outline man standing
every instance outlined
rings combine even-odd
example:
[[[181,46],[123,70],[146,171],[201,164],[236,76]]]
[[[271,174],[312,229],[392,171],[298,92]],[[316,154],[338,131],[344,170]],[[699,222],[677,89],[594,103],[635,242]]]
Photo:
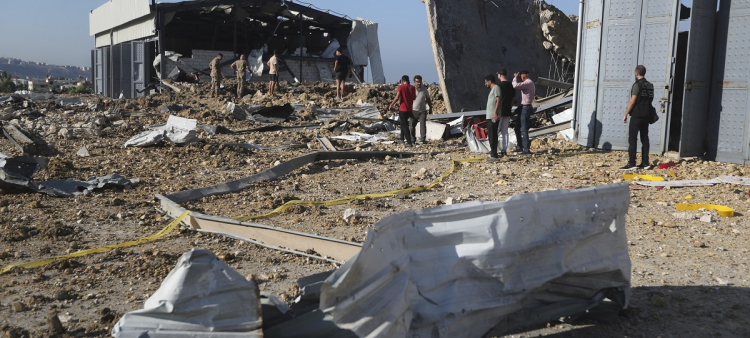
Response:
[[[415,99],[413,105],[413,118],[410,124],[410,132],[413,142],[416,143],[416,125],[420,123],[420,143],[426,143],[426,118],[428,113],[427,108],[429,104],[429,114],[432,114],[432,104],[427,87],[423,85],[423,80],[421,75],[415,75],[414,79]]]
[[[515,91],[511,83],[507,78],[507,69],[500,69],[497,74],[500,81],[498,85],[500,89],[500,95],[501,103],[499,121],[500,134],[502,135],[502,146],[500,154],[501,157],[507,155],[507,147],[509,142],[508,135],[508,129],[512,114],[513,101],[515,97]]]
[[[649,118],[653,108],[652,103],[654,96],[654,85],[645,79],[646,69],[643,65],[638,65],[634,70],[636,80],[631,89],[631,96],[625,113],[623,119],[623,123],[627,123],[628,114],[632,115],[629,126],[628,139],[629,145],[628,149],[629,155],[629,159],[627,164],[619,169],[623,170],[646,169],[651,169],[649,158],[649,147],[650,147],[648,134]],[[637,143],[637,137],[639,133],[642,145],[642,159],[641,164],[636,167]]]
[[[490,89],[486,109],[486,122],[490,147],[490,155],[492,161],[498,158],[497,150],[498,140],[498,126],[501,103],[501,93],[500,88],[496,84],[495,76],[490,74],[485,77],[484,82],[485,86]]]
[[[342,53],[340,48],[335,51],[336,59],[334,64],[334,68],[336,85],[336,99],[343,99],[344,95],[344,89],[345,81],[349,74],[349,67],[351,63],[350,59]]]
[[[277,56],[279,51],[275,49],[272,56],[267,63],[270,68],[269,72],[270,78],[268,93],[269,97],[274,95],[275,87],[278,80],[278,60]]]
[[[414,118],[412,113],[415,94],[415,88],[409,84],[409,75],[402,75],[402,84],[398,87],[396,96],[387,109],[390,111],[395,103],[400,102],[399,111],[399,116],[401,131],[401,138],[408,148],[409,147],[413,146],[412,137],[410,134],[409,122],[409,118]]]
[[[523,144],[519,144],[516,149],[521,148],[521,155],[530,155],[530,142],[528,133],[530,122],[530,118],[534,111],[532,104],[535,94],[535,86],[528,76],[529,72],[525,70],[514,74],[512,85],[514,89],[521,89],[521,113],[519,118],[520,122],[516,124],[515,130],[517,134],[520,132]]]
[[[222,81],[221,65],[221,61],[223,58],[223,54],[219,53],[211,62],[210,65],[212,82],[211,93],[211,97],[218,97],[219,93],[218,95],[221,79]]]
[[[240,55],[240,59],[234,62],[230,67],[236,72],[238,81],[237,88],[237,99],[240,99],[242,97],[246,79],[246,73],[249,68],[249,65],[245,58],[244,54]]]

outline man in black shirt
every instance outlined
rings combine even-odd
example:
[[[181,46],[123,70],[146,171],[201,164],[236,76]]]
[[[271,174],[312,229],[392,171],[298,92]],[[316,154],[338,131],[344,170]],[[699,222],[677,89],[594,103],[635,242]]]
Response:
[[[627,123],[628,115],[632,116],[629,126],[628,140],[629,144],[629,159],[627,164],[619,169],[623,170],[650,169],[651,167],[649,161],[649,147],[650,147],[648,134],[649,118],[652,113],[652,103],[654,96],[654,90],[653,85],[645,79],[646,69],[643,65],[638,65],[635,69],[636,82],[632,86],[630,100],[623,118],[623,123]],[[640,165],[636,166],[637,144],[637,137],[639,133],[642,145],[642,160]]]
[[[512,85],[511,81],[507,79],[507,69],[500,69],[497,74],[499,81],[499,85],[501,93],[501,108],[498,122],[501,136],[502,134],[502,143],[500,157],[507,156],[507,147],[509,142],[508,133],[508,129],[511,118],[513,114],[512,109],[512,103],[515,96],[515,90]]]
[[[341,49],[337,49],[335,53],[336,55],[336,60],[334,66],[335,77],[336,83],[336,99],[342,99],[344,95],[344,89],[345,81],[349,74],[349,67],[351,63],[350,59],[342,53]]]

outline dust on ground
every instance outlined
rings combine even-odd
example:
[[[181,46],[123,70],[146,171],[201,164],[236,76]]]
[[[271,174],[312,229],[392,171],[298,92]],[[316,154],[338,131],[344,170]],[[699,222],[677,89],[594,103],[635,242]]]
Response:
[[[75,178],[79,180],[115,173],[142,181],[130,190],[108,189],[72,198],[56,198],[41,194],[4,192],[0,197],[0,265],[26,262],[129,241],[156,233],[172,220],[158,213],[154,195],[207,186],[252,175],[313,150],[307,149],[252,151],[225,143],[248,143],[269,147],[303,143],[319,149],[314,136],[334,136],[329,123],[315,129],[216,135],[197,133],[205,142],[180,146],[168,143],[147,148],[122,148],[125,141],[152,125],[165,123],[170,113],[238,131],[262,126],[256,122],[235,120],[224,111],[233,89],[229,87],[221,99],[208,98],[208,85],[180,85],[181,91],[121,101],[117,117],[111,113],[117,102],[96,96],[82,96],[83,106],[58,106],[52,101],[39,101],[34,108],[19,108],[12,112],[16,123],[46,145],[41,154],[51,159],[48,168],[36,174],[35,180]],[[631,185],[631,206],[626,222],[632,262],[632,298],[630,308],[622,312],[613,324],[586,321],[554,322],[507,335],[511,337],[551,336],[556,337],[750,337],[750,256],[749,187],[721,183],[711,187],[660,189]],[[108,337],[113,324],[126,312],[140,309],[184,252],[195,247],[210,249],[233,268],[260,283],[260,287],[290,302],[297,296],[294,279],[337,267],[330,263],[256,246],[241,241],[182,228],[155,242],[57,262],[34,269],[17,269],[0,276],[0,331],[7,337]],[[383,217],[408,210],[476,200],[503,200],[515,194],[622,182],[623,175],[616,169],[627,161],[625,152],[594,151],[553,136],[532,142],[532,157],[509,156],[497,162],[466,163],[436,188],[426,192],[389,198],[353,201],[349,204],[329,207],[297,207],[260,223],[362,243],[369,229]],[[232,217],[264,214],[291,199],[320,200],[426,185],[450,168],[451,160],[487,155],[468,153],[463,137],[409,147],[375,144],[366,150],[410,151],[424,153],[418,156],[328,161],[311,164],[271,182],[260,182],[243,191],[189,202],[183,207],[214,215]],[[349,87],[347,99],[336,101],[332,85],[316,83],[293,85],[282,83],[277,97],[266,98],[264,84],[251,84],[241,104],[272,105],[313,102],[319,107],[352,107],[360,101],[374,104],[384,113],[395,92],[395,86]],[[750,176],[750,166],[655,156],[656,163],[676,162],[676,168],[646,172],[673,180],[672,174],[685,179],[713,178],[723,175]],[[726,219],[711,211],[677,212],[675,203],[721,204],[734,208],[737,216]],[[280,123],[288,127],[316,120],[312,109],[300,112],[296,121]],[[7,139],[0,139],[0,151],[21,155]],[[352,222],[343,221],[342,214],[351,207],[361,214]],[[436,86],[431,92],[438,113],[445,112]],[[360,147],[358,142],[335,141],[339,147]],[[92,156],[78,157],[76,153],[84,145]],[[173,112],[162,112],[171,104],[185,104]],[[62,330],[49,319],[57,313]]]

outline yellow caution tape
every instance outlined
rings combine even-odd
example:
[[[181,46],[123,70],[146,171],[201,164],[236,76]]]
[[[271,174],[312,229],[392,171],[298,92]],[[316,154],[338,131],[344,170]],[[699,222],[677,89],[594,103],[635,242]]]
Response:
[[[646,175],[630,174],[624,174],[624,179],[626,180],[630,180],[636,178],[634,177],[638,177],[644,180],[652,181],[655,182],[664,181],[664,178],[659,176]]]
[[[18,264],[8,265],[0,267],[0,274],[4,274],[14,268],[33,268],[49,264],[54,262],[101,252],[112,250],[117,248],[121,248],[139,245],[158,239],[166,235],[174,229],[191,211],[185,211],[184,213],[160,231],[150,236],[141,238],[137,240],[109,246],[84,250],[78,251],[67,255],[59,256],[53,258]]]
[[[734,210],[731,208],[725,206],[709,204],[676,204],[676,209],[682,211],[687,211],[698,210],[702,208],[709,210],[716,210],[720,216],[725,217],[734,217]]]
[[[408,194],[422,192],[432,189],[440,184],[446,178],[452,175],[456,171],[458,163],[472,163],[484,161],[484,158],[471,158],[467,159],[454,159],[449,170],[444,173],[427,186],[423,186],[380,193],[353,195],[331,200],[323,201],[291,200],[268,213],[264,214],[233,218],[236,220],[243,221],[248,221],[269,218],[277,215],[295,205],[299,205],[311,207],[330,206],[345,204],[358,199],[373,199],[397,196],[403,194]]]

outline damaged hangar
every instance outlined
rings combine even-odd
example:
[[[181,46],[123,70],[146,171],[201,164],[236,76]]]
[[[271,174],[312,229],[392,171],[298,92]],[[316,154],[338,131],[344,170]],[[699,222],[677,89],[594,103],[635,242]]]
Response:
[[[95,36],[95,49],[90,52],[95,93],[111,97],[130,98],[143,95],[148,87],[163,80],[177,67],[184,71],[208,78],[208,63],[219,53],[224,53],[223,70],[226,76],[235,76],[228,66],[242,54],[247,55],[254,75],[251,80],[260,81],[269,75],[263,73],[264,65],[276,48],[285,61],[280,65],[280,81],[332,81],[333,51],[340,46],[351,59],[354,66],[353,81],[364,81],[366,66],[370,71],[372,83],[385,83],[377,36],[377,24],[366,20],[354,20],[297,2],[273,0],[207,0],[172,3],[158,3],[146,0],[110,0],[90,13],[90,34]]]

